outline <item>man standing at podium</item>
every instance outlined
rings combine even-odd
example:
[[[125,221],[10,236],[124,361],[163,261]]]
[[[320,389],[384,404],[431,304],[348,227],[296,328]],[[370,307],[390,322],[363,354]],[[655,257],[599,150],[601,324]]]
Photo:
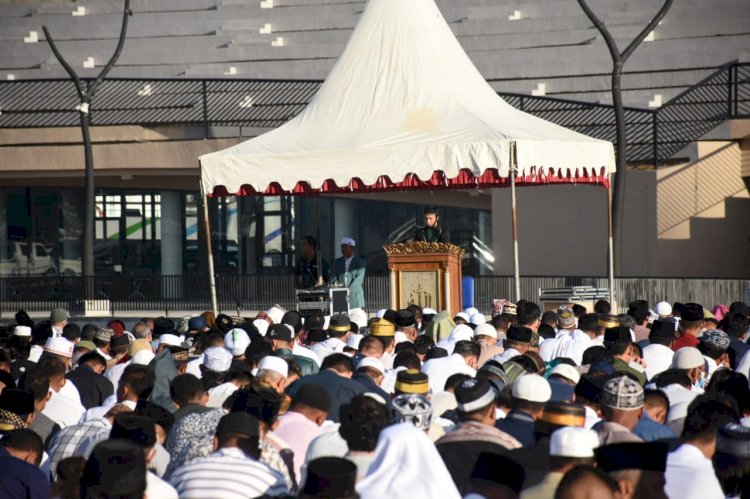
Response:
[[[307,235],[302,238],[300,248],[302,257],[297,263],[294,273],[295,277],[295,287],[301,289],[314,287],[317,283],[318,279],[317,248],[317,240],[312,236]],[[329,272],[328,263],[324,258],[322,261],[322,275],[324,283],[328,283]]]
[[[334,262],[333,275],[332,281],[340,283],[349,289],[349,309],[362,308],[365,306],[363,284],[366,272],[366,265],[364,260],[358,256],[354,255],[356,243],[352,238],[344,237],[341,241],[341,249],[342,257],[337,258]]]
[[[425,226],[417,229],[415,237],[415,241],[450,243],[449,231],[438,224],[439,218],[436,206],[427,206],[424,210],[424,214]]]

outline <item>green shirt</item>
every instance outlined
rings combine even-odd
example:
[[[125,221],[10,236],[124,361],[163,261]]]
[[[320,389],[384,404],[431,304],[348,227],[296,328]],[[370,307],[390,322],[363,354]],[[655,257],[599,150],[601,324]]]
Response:
[[[283,349],[279,349],[274,352],[274,356],[292,360],[300,366],[303,376],[319,373],[319,369],[316,363],[311,359],[306,357],[293,354],[292,350],[284,348]]]

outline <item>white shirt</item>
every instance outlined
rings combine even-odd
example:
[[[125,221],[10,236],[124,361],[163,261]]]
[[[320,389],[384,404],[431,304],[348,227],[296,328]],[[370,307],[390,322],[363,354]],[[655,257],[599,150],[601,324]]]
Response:
[[[646,364],[646,376],[648,380],[652,380],[657,375],[665,371],[670,368],[674,355],[674,351],[670,348],[664,345],[658,344],[650,344],[643,349],[643,359]]]
[[[208,390],[209,399],[206,405],[209,407],[221,408],[226,399],[236,391],[238,390],[238,386],[231,382],[226,382]]]
[[[588,348],[597,345],[591,337],[586,333],[577,329],[572,335],[573,339],[571,358],[580,366],[583,361],[583,355]]]
[[[28,359],[30,361],[36,363],[38,362],[40,357],[43,352],[43,347],[42,347],[38,345],[32,345],[29,352]]]
[[[381,355],[381,360],[385,369],[387,373],[393,369],[393,365],[395,358],[395,352],[384,352],[382,356]],[[395,377],[394,382],[395,384]]]
[[[321,360],[330,355],[334,353],[343,353],[344,348],[346,344],[338,338],[330,338],[322,342],[317,343],[310,348]]]
[[[387,370],[382,382],[381,383],[381,387],[386,393],[393,394],[395,390],[395,384],[397,379],[397,375],[399,371],[407,370],[407,368],[403,366],[400,366],[394,369]]]
[[[666,481],[665,492],[670,499],[724,499],[724,494],[714,471],[711,460],[705,457],[701,451],[693,445],[686,443],[668,455],[665,476]]]
[[[490,360],[494,360],[502,364],[508,361],[512,358],[522,354],[519,351],[513,348],[508,348],[501,354],[495,356]]]
[[[430,388],[432,393],[444,391],[446,380],[451,376],[458,373],[463,373],[473,377],[476,375],[476,370],[467,365],[463,357],[458,354],[453,354],[447,357],[431,359],[424,363],[422,367],[422,372],[428,375]]]
[[[710,381],[712,375],[720,368],[717,364],[715,360],[709,357],[704,355],[706,366],[705,384],[707,385]]]
[[[556,332],[555,338],[546,340],[540,347],[539,352],[540,357],[546,362],[549,362],[553,359],[557,357],[553,354],[556,349],[557,345],[562,341],[569,341],[570,339],[569,330],[561,329]]]
[[[349,450],[347,443],[339,433],[340,423],[333,423],[331,424],[325,424],[321,427],[322,433],[310,442],[298,479],[298,484],[305,484],[307,463],[319,457],[344,457]]]
[[[408,339],[408,338],[404,332],[400,331],[396,331],[394,335],[394,342],[396,345],[400,343],[409,342],[407,343],[412,343],[412,341]]]
[[[595,425],[601,421],[601,419],[594,410],[587,406],[584,406],[585,412],[585,423],[584,425],[586,429],[592,429]]]
[[[70,382],[70,380],[66,380],[65,384],[62,387],[59,394],[69,399],[75,403],[82,406],[81,398],[80,397],[80,393],[74,383]]]
[[[344,262],[345,264],[345,273],[347,273],[348,274],[351,262],[353,257],[348,257],[350,258],[345,258]]]
[[[201,354],[201,355],[194,359],[188,361],[186,368],[186,373],[192,374],[201,380],[202,377],[202,373],[200,369],[200,365],[204,363],[205,354]]]
[[[178,499],[178,493],[169,483],[163,480],[153,473],[148,470],[146,477],[147,484],[146,491],[146,496],[150,498],[167,499]]]
[[[546,340],[541,344],[539,354],[546,363],[558,358],[568,358],[574,360],[577,365],[581,365],[584,351],[591,346],[593,346],[591,338],[587,334],[580,330],[566,330],[562,329],[557,332],[556,338]]]
[[[109,368],[105,371],[104,375],[113,385],[116,389],[118,387],[119,381],[126,367],[132,363],[129,360],[128,362],[117,364]]]
[[[52,394],[45,407],[42,413],[56,423],[62,428],[76,424],[80,421],[86,410],[81,404],[53,390],[49,390]]]
[[[112,358],[112,357],[104,352],[99,348],[97,348],[96,351],[98,353],[108,361],[113,359]]]
[[[675,383],[664,387],[662,389],[669,399],[670,409],[680,403],[687,402],[688,404],[700,394],[697,390],[691,390],[686,388],[681,385]]]

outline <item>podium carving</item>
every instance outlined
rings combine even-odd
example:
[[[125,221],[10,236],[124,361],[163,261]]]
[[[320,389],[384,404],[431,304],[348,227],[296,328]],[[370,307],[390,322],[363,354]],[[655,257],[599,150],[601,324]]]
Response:
[[[391,244],[383,246],[387,256],[390,274],[391,296],[391,308],[398,310],[415,303],[423,308],[431,308],[438,311],[447,310],[454,316],[461,308],[461,262],[464,252],[462,248],[449,243],[414,241],[414,242]]]

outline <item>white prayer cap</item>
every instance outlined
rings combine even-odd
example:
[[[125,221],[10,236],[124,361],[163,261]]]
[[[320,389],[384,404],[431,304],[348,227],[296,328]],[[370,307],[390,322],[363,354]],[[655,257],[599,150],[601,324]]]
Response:
[[[224,338],[225,347],[235,356],[242,356],[251,342],[247,333],[242,328],[234,328],[227,332]]]
[[[654,310],[659,316],[664,317],[670,316],[672,313],[672,306],[667,302],[663,301],[656,304]]]
[[[701,353],[697,348],[691,347],[682,347],[674,353],[672,364],[672,368],[677,369],[687,369],[698,368],[704,366],[706,361]]]
[[[50,353],[67,357],[72,357],[73,352],[74,348],[74,344],[65,338],[63,337],[51,337],[47,339],[44,348],[44,350]]]
[[[363,328],[367,326],[367,316],[364,310],[360,308],[356,308],[351,310],[350,309],[348,316],[351,322],[356,324],[359,328]]]
[[[13,335],[15,336],[26,337],[30,337],[32,333],[32,329],[28,326],[21,325],[17,325],[14,329]]]
[[[463,312],[460,312],[456,314],[455,317],[459,317],[465,320],[467,323],[470,322],[470,317],[467,313]]]
[[[163,334],[159,337],[159,345],[178,346],[182,346],[182,342],[178,336],[171,334],[167,333]]]
[[[380,395],[376,393],[372,392],[366,392],[361,395],[370,398],[383,405],[387,405],[387,403],[384,398]]]
[[[470,315],[470,320],[468,321],[472,324],[477,325],[484,324],[486,323],[486,319],[484,315],[478,312],[474,312],[476,313]]]
[[[474,337],[483,336],[488,336],[497,339],[497,330],[490,324],[485,323],[477,325],[474,331]]]
[[[266,313],[273,321],[275,323],[281,323],[283,317],[286,312],[286,310],[276,303],[275,305],[270,308]]]
[[[576,385],[580,380],[580,372],[574,367],[566,363],[562,363],[557,365],[551,370],[550,375],[557,375],[565,378],[571,381]]]
[[[462,311],[468,316],[470,316],[474,314],[480,312],[474,307],[469,307],[467,308],[466,308]]]
[[[349,237],[345,237],[341,239],[341,245],[348,245],[354,247],[356,246],[355,240],[352,238]]]
[[[265,336],[270,324],[267,320],[263,319],[254,319],[253,324],[259,332],[260,336]]]
[[[548,381],[544,378],[536,374],[525,374],[518,378],[513,385],[512,390],[512,397],[532,402],[545,403],[549,401],[552,395],[551,388]]]
[[[472,330],[470,326],[463,324],[459,324],[452,330],[448,338],[451,342],[466,341],[470,341],[474,335],[474,330]]]
[[[364,367],[368,367],[373,368],[379,371],[383,376],[385,373],[385,369],[384,365],[381,360],[375,357],[363,357],[357,365],[357,370]]]
[[[225,372],[229,370],[233,359],[232,353],[223,347],[215,346],[217,347],[210,347],[205,350],[203,363],[205,367],[213,371],[220,372]]]
[[[145,350],[140,350],[135,353],[131,358],[132,364],[143,365],[147,365],[155,358],[155,354],[149,349],[143,349]]]
[[[283,359],[279,357],[271,356],[266,356],[261,359],[258,366],[258,370],[270,370],[278,373],[285,377],[289,376],[288,375],[288,366],[287,362]]]
[[[425,315],[436,315],[437,313],[437,311],[431,308],[423,308],[422,312],[424,316]]]
[[[376,312],[376,317],[379,318],[383,318],[387,310],[388,309],[381,309]]]
[[[361,341],[364,336],[365,335],[359,334],[351,334],[348,339],[346,343],[347,347],[353,348],[354,349],[358,349]]]
[[[580,427],[567,426],[554,431],[551,436],[550,445],[550,456],[556,456],[572,458],[589,458],[594,457],[594,449],[600,446],[599,438],[596,431]]]

